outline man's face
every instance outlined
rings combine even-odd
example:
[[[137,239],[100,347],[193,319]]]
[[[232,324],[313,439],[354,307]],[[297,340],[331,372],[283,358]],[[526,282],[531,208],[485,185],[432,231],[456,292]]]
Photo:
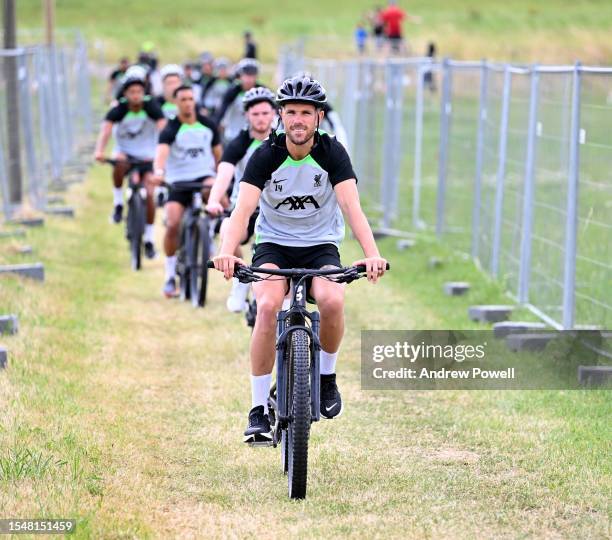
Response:
[[[229,75],[227,67],[220,67],[218,70],[218,74],[217,76],[222,79],[227,79]]]
[[[269,102],[260,102],[255,105],[250,107],[246,113],[247,119],[252,130],[257,133],[266,133],[270,128],[275,116],[275,110]]]
[[[189,116],[195,114],[195,102],[193,92],[193,90],[189,89],[185,89],[180,91],[179,91],[176,97],[176,104],[178,108],[179,114],[183,116]]]
[[[128,101],[129,105],[139,105],[143,103],[145,92],[143,86],[139,84],[132,84],[125,90],[124,94]]]
[[[257,76],[256,74],[250,74],[242,73],[240,76],[240,80],[243,90],[247,91],[254,87],[255,87]]]
[[[163,83],[163,88],[164,96],[169,100],[173,95],[173,91],[181,85],[181,78],[177,75],[169,75],[164,78]]]
[[[126,59],[122,59],[120,62],[120,68],[122,71],[126,71],[129,65],[128,61]]]
[[[202,74],[207,75],[209,76],[213,74],[213,64],[210,62],[206,62],[202,64],[202,66],[201,70]]]
[[[314,105],[297,103],[291,103],[284,106],[281,110],[281,116],[287,136],[292,143],[296,145],[302,145],[308,142],[314,135],[315,130],[317,126],[317,118],[320,123],[323,117],[323,111],[317,111]]]

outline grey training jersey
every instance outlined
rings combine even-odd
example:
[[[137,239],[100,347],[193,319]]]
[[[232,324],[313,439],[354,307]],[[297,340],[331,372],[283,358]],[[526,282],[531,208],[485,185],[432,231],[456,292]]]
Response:
[[[221,161],[229,163],[235,166],[234,175],[234,182],[230,200],[232,208],[234,207],[239,193],[240,181],[242,179],[246,165],[253,153],[263,142],[252,137],[249,129],[243,130],[225,147]]]
[[[337,245],[343,240],[345,233],[344,220],[335,195],[334,186],[341,182],[356,177],[346,150],[336,139],[324,134],[320,135],[310,154],[300,160],[294,160],[289,154],[285,144],[285,134],[273,135],[254,152],[247,165],[241,181],[257,186],[262,192],[260,200],[260,212],[256,225],[256,243],[270,242],[286,246],[306,247],[326,243]]]
[[[200,178],[215,176],[216,166],[212,148],[220,143],[216,127],[213,122],[205,117],[197,115],[194,124],[181,123],[178,116],[169,121],[165,129],[159,135],[159,144],[167,144],[171,147],[166,166],[166,182],[171,183],[183,181],[193,181]]]
[[[119,104],[107,113],[105,120],[113,123],[113,134],[115,141],[115,151],[119,151],[138,159],[145,160],[152,160],[155,155],[158,134],[156,124],[157,120],[165,118],[158,104],[147,95],[139,112],[130,110],[126,98],[121,98]]]

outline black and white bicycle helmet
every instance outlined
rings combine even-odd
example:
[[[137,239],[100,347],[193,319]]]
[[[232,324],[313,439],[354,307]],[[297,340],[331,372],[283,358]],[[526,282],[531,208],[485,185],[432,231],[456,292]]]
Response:
[[[289,103],[304,103],[316,105],[314,106],[321,109],[327,101],[326,91],[318,81],[310,77],[304,76],[295,76],[285,80],[277,90],[276,101],[278,105],[283,105]]]
[[[256,59],[248,58],[244,58],[239,61],[236,67],[236,73],[238,76],[242,74],[255,75],[259,74],[259,64]]]
[[[184,74],[182,67],[176,64],[168,64],[164,66],[160,69],[160,74],[162,81],[169,76],[177,76],[182,79]]]
[[[274,94],[269,88],[263,87],[255,87],[247,91],[242,98],[242,102],[245,112],[251,107],[259,103],[264,102],[269,102],[275,109],[276,107],[275,98]]]

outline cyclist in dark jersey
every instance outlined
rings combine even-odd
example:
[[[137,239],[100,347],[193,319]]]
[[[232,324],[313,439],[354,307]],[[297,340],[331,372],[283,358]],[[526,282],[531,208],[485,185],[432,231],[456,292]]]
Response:
[[[212,121],[197,112],[193,89],[189,86],[181,86],[175,90],[174,95],[178,109],[177,116],[169,122],[160,135],[154,165],[155,183],[159,184],[163,179],[172,186],[181,182],[192,182],[201,181],[203,186],[211,187],[222,150],[216,127]],[[166,232],[164,240],[164,248],[166,256],[166,274],[163,292],[166,297],[170,298],[176,296],[176,282],[175,278],[176,260],[175,254],[179,244],[179,228],[185,208],[191,205],[192,196],[191,192],[173,190],[171,186],[166,206]]]
[[[246,122],[242,103],[242,99],[245,93],[252,88],[262,86],[257,80],[257,76],[259,71],[259,65],[257,61],[249,58],[244,58],[238,64],[236,72],[238,80],[233,85],[228,88],[223,97],[221,104],[215,112],[214,119],[222,130],[223,134],[223,141],[228,142],[237,136],[240,131],[246,127]]]
[[[318,133],[318,127],[323,118],[322,104],[326,102],[326,93],[318,81],[305,77],[295,77],[284,81],[277,93],[277,101],[286,133],[271,135],[251,156],[243,176],[236,206],[232,214],[219,255],[214,258],[215,267],[224,273],[226,279],[232,278],[235,264],[246,264],[233,254],[244,234],[250,217],[259,204],[260,212],[256,225],[256,246],[252,265],[276,268],[320,268],[341,266],[338,247],[344,236],[344,214],[366,257],[353,263],[366,265],[368,279],[375,283],[385,272],[386,260],[380,256],[370,227],[360,205],[356,179],[349,156],[343,146],[334,138]],[[244,442],[271,440],[271,428],[266,408],[275,356],[276,316],[286,293],[286,281],[266,280],[253,284],[258,310],[251,343],[251,375],[252,405]],[[321,388],[321,416],[333,419],[342,412],[342,401],[336,382],[336,360],[344,329],[344,289],[342,285],[314,277],[309,293],[316,301],[321,317],[320,339],[322,348],[320,356]]]
[[[221,200],[229,187],[233,176],[234,183],[230,199],[230,208],[234,207],[238,197],[240,182],[248,161],[253,153],[270,134],[276,115],[276,106],[273,92],[264,87],[257,87],[247,91],[243,98],[243,104],[248,124],[248,128],[241,131],[238,136],[229,143],[224,150],[206,210],[213,215],[220,215],[224,210]],[[227,300],[227,308],[234,313],[244,311],[249,285],[240,282],[234,277],[231,293]],[[247,244],[253,234],[258,212],[254,212],[250,217],[248,227],[241,239],[241,245]],[[220,232],[222,240],[230,220],[225,219],[222,224]],[[242,258],[242,251],[239,245],[233,254]]]
[[[147,190],[147,223],[144,236],[146,257],[151,258],[155,257],[154,240],[154,223],[155,215],[154,186],[151,180],[152,166],[158,134],[165,124],[165,119],[162,111],[154,99],[145,94],[145,83],[140,79],[127,79],[122,88],[123,95],[118,104],[109,110],[101,126],[94,156],[96,160],[103,162],[105,158],[104,152],[112,133],[115,140],[114,158],[123,162],[115,164],[113,171],[113,191],[114,207],[112,219],[116,224],[122,221],[124,199],[123,190],[123,180],[129,169],[128,159],[147,162],[139,167],[142,181]]]

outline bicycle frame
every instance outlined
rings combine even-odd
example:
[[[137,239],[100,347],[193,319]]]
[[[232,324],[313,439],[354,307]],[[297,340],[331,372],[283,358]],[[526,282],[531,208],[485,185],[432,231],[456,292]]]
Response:
[[[288,346],[290,342],[291,334],[297,330],[303,330],[307,332],[310,338],[311,366],[311,386],[310,391],[311,413],[311,422],[320,421],[320,352],[321,348],[319,339],[320,317],[318,312],[309,312],[306,308],[306,286],[304,278],[292,278],[290,283],[291,299],[291,304],[288,310],[278,311],[277,318],[276,370],[277,380],[276,401],[271,398],[272,404],[276,411],[277,426],[275,426],[273,444],[277,446],[280,429],[286,429],[291,419],[284,390],[287,386],[287,378],[289,374],[287,355]]]

